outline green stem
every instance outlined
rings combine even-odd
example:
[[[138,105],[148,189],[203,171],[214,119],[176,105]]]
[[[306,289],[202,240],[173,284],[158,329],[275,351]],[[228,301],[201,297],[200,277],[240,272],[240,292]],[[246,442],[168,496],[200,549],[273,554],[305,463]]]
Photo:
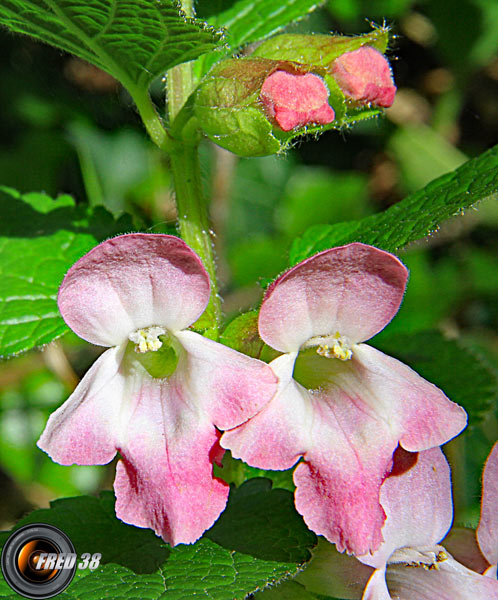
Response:
[[[169,70],[167,82],[169,120],[172,134],[169,140],[169,149],[178,215],[178,223],[181,236],[184,240],[200,257],[210,277],[211,287],[210,299],[205,312],[195,324],[196,328],[203,330],[208,337],[217,339],[221,315],[221,306],[217,283],[213,247],[209,226],[208,205],[203,193],[198,152],[199,133],[196,119],[192,117],[191,111],[186,103],[193,90],[192,63],[183,63]],[[187,16],[193,16],[193,0],[182,0],[181,6]]]
[[[138,89],[132,89],[128,88],[136,105],[141,118],[152,141],[161,149],[166,152],[171,152],[172,147],[171,140],[166,129],[163,124],[161,119],[158,114],[147,91]]]
[[[221,313],[220,298],[218,294],[213,247],[209,226],[206,201],[203,194],[197,143],[191,144],[176,140],[170,154],[177,206],[179,230],[182,238],[201,258],[211,280],[211,292],[209,304],[205,312],[195,324],[197,328],[206,330],[206,334],[213,339],[217,339]]]

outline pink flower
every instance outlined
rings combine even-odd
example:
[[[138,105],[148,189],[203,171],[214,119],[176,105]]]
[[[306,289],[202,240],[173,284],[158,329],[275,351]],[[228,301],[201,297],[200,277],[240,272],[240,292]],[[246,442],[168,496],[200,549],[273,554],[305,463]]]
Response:
[[[389,64],[381,52],[370,46],[363,46],[356,50],[344,53],[333,62],[331,70],[334,77],[345,95],[354,100],[363,103],[371,103],[378,106],[388,107],[393,104],[396,91]]]
[[[274,119],[280,128],[284,131],[289,131],[297,127],[301,127],[312,123],[320,125],[324,125],[334,121],[335,113],[328,103],[328,91],[322,79],[318,76],[311,73],[301,74],[294,74],[279,69],[267,77],[261,89],[260,97],[269,117]]]
[[[58,303],[63,319],[80,337],[94,344],[109,347],[88,371],[72,395],[50,418],[37,445],[60,464],[106,464],[120,453],[114,486],[116,494],[116,515],[124,521],[142,527],[150,527],[172,544],[194,542],[216,519],[227,503],[228,486],[212,474],[213,461],[220,461],[223,451],[219,445],[220,429],[234,427],[256,413],[275,393],[276,379],[268,366],[186,329],[203,313],[208,302],[210,290],[209,278],[198,256],[180,239],[169,235],[129,234],[105,241],[81,258],[67,273],[59,290]]]
[[[380,500],[387,516],[382,532],[385,540],[376,552],[356,558],[338,554],[330,544],[319,544],[309,565],[296,579],[311,592],[360,600],[498,600],[498,583],[495,572],[489,578],[471,570],[456,560],[440,543],[451,524],[453,513],[449,465],[438,447],[414,455],[399,448],[395,452],[393,470],[381,487]],[[488,483],[484,480],[484,495],[493,494],[489,499],[497,509],[496,489],[485,489]],[[495,543],[493,550],[495,557],[497,547]]]
[[[389,600],[393,598],[404,600],[432,600],[436,598],[445,600],[498,600],[498,583],[495,572],[494,579],[476,573],[455,560],[439,543],[450,526],[453,516],[449,467],[440,449],[435,448],[419,454],[416,465],[401,475],[388,477],[382,486],[380,498],[387,516],[383,530],[384,542],[374,555],[358,557],[360,561],[375,568],[364,591],[363,600]],[[491,555],[496,559],[497,553],[496,520],[497,497],[494,493],[492,500],[494,507],[494,544]]]
[[[259,331],[262,339],[281,354],[269,364],[279,379],[278,392],[269,404],[248,422],[222,436],[221,445],[252,466],[265,469],[288,469],[302,458],[294,473],[296,507],[312,530],[338,545],[339,550],[363,554],[380,547],[385,514],[379,500],[379,490],[392,465],[392,456],[398,444],[412,452],[427,449],[446,442],[466,426],[465,410],[447,399],[441,391],[401,363],[362,343],[384,328],[396,313],[402,300],[408,274],[406,268],[395,256],[364,244],[355,243],[322,252],[287,271],[269,288],[262,304],[259,319]]]

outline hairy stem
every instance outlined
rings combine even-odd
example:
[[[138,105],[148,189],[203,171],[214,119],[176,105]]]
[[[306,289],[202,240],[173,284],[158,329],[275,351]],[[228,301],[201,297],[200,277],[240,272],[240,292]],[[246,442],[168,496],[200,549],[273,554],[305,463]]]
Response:
[[[221,313],[220,299],[218,293],[212,240],[209,228],[207,203],[203,194],[197,144],[190,144],[180,141],[175,141],[171,154],[171,165],[173,176],[178,213],[178,221],[180,233],[185,242],[200,256],[211,280],[211,295],[207,309],[195,325],[198,329],[205,329],[208,336],[217,339]]]
[[[195,324],[196,328],[204,330],[208,337],[217,339],[221,315],[221,306],[216,275],[213,247],[209,225],[208,203],[203,193],[198,152],[199,134],[196,120],[192,115],[187,101],[193,90],[192,63],[184,63],[175,67],[168,72],[167,83],[169,120],[172,134],[168,151],[170,156],[178,215],[178,222],[180,233],[185,242],[199,255],[209,275],[211,283],[211,293],[209,303],[204,313]],[[183,0],[181,6],[188,18],[193,15],[193,0]]]

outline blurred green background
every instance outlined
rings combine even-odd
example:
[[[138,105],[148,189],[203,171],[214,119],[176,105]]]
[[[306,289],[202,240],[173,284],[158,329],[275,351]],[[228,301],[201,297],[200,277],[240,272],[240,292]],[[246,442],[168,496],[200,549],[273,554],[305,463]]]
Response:
[[[407,0],[329,0],[324,6],[289,31],[358,33],[370,31],[370,21],[392,25],[393,38],[389,54],[399,91],[394,105],[382,119],[365,122],[352,129],[301,142],[285,156],[241,160],[205,142],[201,149],[206,193],[212,198],[211,211],[227,322],[241,311],[257,306],[266,283],[286,267],[290,242],[310,225],[357,219],[382,210],[498,142],[498,4],[481,0],[411,2]],[[175,210],[167,161],[146,138],[128,95],[111,77],[80,60],[33,41],[3,32],[1,36],[0,183],[25,191],[43,191],[53,196],[68,192],[80,203],[103,204],[117,216],[125,210],[133,215],[137,229],[155,232],[174,232]],[[45,506],[55,497],[88,493],[112,486],[113,467],[61,467],[34,446],[50,413],[63,402],[98,354],[96,349],[70,334],[41,351],[0,363],[0,528],[7,528],[32,507]],[[412,273],[402,309],[383,335],[436,329],[473,347],[490,370],[498,367],[498,279],[496,270],[498,209],[495,199],[446,223],[438,233],[406,250],[401,257]],[[449,450],[458,483],[458,520],[474,526],[479,514],[480,475],[483,462],[497,435],[496,409],[481,422],[469,428]],[[160,103],[164,86],[159,80],[154,87],[155,100]]]

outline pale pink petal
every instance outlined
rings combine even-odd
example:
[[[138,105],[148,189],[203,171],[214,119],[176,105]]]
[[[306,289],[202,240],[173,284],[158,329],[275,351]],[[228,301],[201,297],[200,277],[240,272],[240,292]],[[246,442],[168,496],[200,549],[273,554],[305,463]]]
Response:
[[[489,577],[495,580],[497,580],[498,578],[498,574],[497,565],[495,564],[490,566],[483,572],[483,576]]]
[[[419,567],[407,567],[403,565],[390,565],[387,570],[387,584],[392,598],[403,600],[498,600],[498,581],[475,573],[457,562],[450,556],[448,560],[438,563],[438,568],[429,570]]]
[[[66,275],[59,290],[58,303],[62,315],[67,324],[82,338],[97,345],[112,346],[123,343],[135,329],[153,326],[163,326],[172,331],[178,331],[192,324],[202,313],[208,302],[210,286],[209,278],[198,256],[179,238],[166,234],[124,234],[98,245],[73,265]]]
[[[477,537],[480,548],[484,556],[490,564],[495,565],[498,563],[498,442],[493,447],[486,462],[483,474],[483,484],[482,499],[481,516],[477,532]]]
[[[370,46],[364,46],[356,50],[344,53],[333,62],[331,70],[338,84],[346,96],[356,101],[364,103],[372,103],[378,106],[388,107],[393,104],[396,91],[388,61],[381,52]]]
[[[374,571],[365,588],[363,593],[362,600],[391,600],[385,577],[385,567]]]
[[[359,344],[353,350],[356,361],[347,361],[355,364],[359,395],[377,413],[385,418],[392,430],[396,431],[401,445],[410,452],[420,451],[444,444],[462,431],[466,425],[466,412],[458,405],[450,401],[439,388],[428,382],[406,365],[365,344]]]
[[[334,121],[335,113],[328,103],[328,91],[322,79],[313,73],[300,74],[279,70],[268,76],[262,85],[260,97],[269,117],[274,119],[279,127],[286,132],[296,127],[302,127],[310,123],[324,125]]]
[[[403,264],[393,255],[373,247],[358,243],[326,250],[308,259],[286,272],[270,286],[263,301],[259,318],[259,332],[264,341],[272,347],[283,352],[297,351],[311,337],[332,335],[338,332],[355,344],[368,339],[384,328],[397,312],[403,297],[408,273]]]
[[[270,363],[273,371],[279,378],[279,390],[271,402],[262,409],[260,413],[241,426],[224,433],[220,441],[223,448],[230,449],[234,458],[241,458],[249,464],[264,469],[284,470],[292,467],[305,452],[309,444],[306,435],[313,418],[311,405],[303,395],[302,389],[292,380],[292,371],[296,354],[284,354]]]
[[[438,447],[419,453],[415,465],[398,475],[391,474],[382,485],[380,493],[380,502],[387,516],[382,532],[385,541],[373,555],[358,556],[359,560],[368,565],[381,569],[395,550],[407,547],[413,548],[433,546],[441,540],[451,526],[453,515],[450,474],[449,466],[442,452]],[[397,456],[403,459],[403,449],[398,449],[395,455],[395,468]]]
[[[213,524],[225,506],[229,490],[228,485],[213,476],[213,462],[220,458],[219,434],[206,413],[198,409],[196,400],[192,398],[185,382],[183,369],[179,368],[170,379],[153,379],[145,374],[139,376],[127,427],[117,447],[123,460],[118,464],[114,486],[116,494],[116,516],[126,522],[137,526],[151,528],[171,544],[193,543]]]
[[[37,444],[44,451],[56,462],[64,465],[77,464],[84,465],[105,464],[112,460],[116,452],[115,435],[120,426],[120,417],[122,410],[122,403],[126,387],[126,380],[121,367],[124,347],[110,349],[104,352],[88,371],[71,396],[59,409],[52,414]]]
[[[271,400],[277,389],[277,378],[269,366],[263,362],[240,353],[230,348],[190,331],[177,332],[176,337],[187,352],[185,368],[189,391],[216,426],[220,429],[229,429],[239,425],[254,415]]]

